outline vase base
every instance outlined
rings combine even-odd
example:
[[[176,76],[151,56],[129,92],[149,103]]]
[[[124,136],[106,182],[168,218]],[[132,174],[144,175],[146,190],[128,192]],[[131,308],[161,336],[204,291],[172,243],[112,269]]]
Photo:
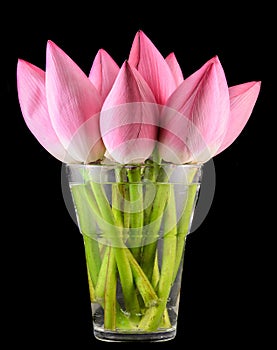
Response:
[[[110,342],[162,342],[171,340],[175,338],[176,334],[176,329],[170,328],[172,329],[162,331],[150,332],[145,333],[141,332],[142,333],[135,332],[137,333],[124,332],[110,331],[98,329],[94,329],[94,334],[95,338],[101,341]]]

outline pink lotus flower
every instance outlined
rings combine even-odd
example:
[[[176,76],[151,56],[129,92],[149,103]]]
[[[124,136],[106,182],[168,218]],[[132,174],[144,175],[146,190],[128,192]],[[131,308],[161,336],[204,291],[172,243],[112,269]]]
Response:
[[[87,163],[95,161],[103,156],[104,150],[99,128],[99,114],[101,107],[101,98],[99,93],[86,75],[68,55],[52,42],[48,41],[46,57],[46,92],[48,108],[53,127],[65,148],[79,161]]]
[[[48,110],[45,87],[45,72],[39,68],[19,58],[17,68],[17,84],[19,101],[24,119],[28,127],[32,133],[44,148],[52,155],[62,162],[76,162],[67,152],[65,148],[60,141],[52,125]]]
[[[169,57],[166,61],[152,42],[142,31],[138,31],[134,39],[129,55],[128,61],[131,66],[136,68],[148,84],[152,91],[158,104],[165,104],[169,96],[171,95],[178,85],[179,81],[179,74],[177,66],[177,61],[173,62],[173,57]]]
[[[224,71],[217,56],[209,60],[197,71],[184,79],[180,66],[173,51],[165,59],[152,42],[142,31],[138,31],[133,41],[128,59],[120,68],[110,55],[102,48],[97,52],[88,77],[67,54],[51,41],[47,42],[45,71],[23,60],[18,59],[17,74],[18,98],[24,119],[30,130],[45,149],[58,159],[66,163],[88,163],[97,161],[107,157],[119,163],[142,162],[151,157],[157,142],[161,158],[165,161],[176,163],[205,162],[231,145],[244,128],[252,112],[260,90],[261,82],[255,81],[228,87]]]
[[[91,71],[89,79],[85,74],[67,54],[51,41],[48,41],[46,56],[46,72],[35,66],[23,60],[18,61],[17,73],[18,95],[23,116],[28,127],[43,147],[58,159],[64,162],[74,162],[89,163],[103,158],[105,148],[100,134],[99,123],[99,113],[101,109],[102,101],[101,95],[105,94],[111,87],[113,78],[111,74],[107,82],[103,77],[103,72],[110,71],[115,73],[116,69],[115,65],[106,53],[101,52],[104,57],[101,65],[96,65],[96,59]],[[94,81],[100,91],[99,93],[90,80]]]
[[[246,123],[252,111],[260,90],[261,82],[252,82],[228,88],[226,78],[218,57],[214,57],[207,62],[197,71],[183,81],[171,95],[164,106],[161,118],[161,130],[159,136],[159,151],[164,161],[177,163],[200,162],[205,162],[220,152],[231,144],[239,135]]]
[[[100,117],[100,125],[102,137],[107,150],[107,157],[117,162],[125,164],[128,163],[141,163],[151,156],[157,139],[158,121],[158,110],[154,96],[151,90],[139,72],[126,61],[125,61],[121,68],[112,88],[103,105]]]

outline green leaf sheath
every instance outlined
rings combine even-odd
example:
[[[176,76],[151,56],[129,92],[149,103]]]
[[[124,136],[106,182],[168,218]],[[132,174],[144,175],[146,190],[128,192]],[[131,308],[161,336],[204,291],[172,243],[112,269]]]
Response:
[[[130,218],[130,236],[128,241],[128,245],[131,249],[134,256],[137,261],[140,261],[141,249],[142,243],[143,221],[143,186],[141,182],[141,168],[136,166],[132,167],[127,170],[127,174],[129,182],[129,196],[131,209]]]
[[[177,228],[177,246],[175,264],[174,272],[173,277],[173,282],[178,274],[179,269],[182,259],[184,253],[186,237],[189,232],[193,215],[192,214],[194,210],[197,192],[198,190],[198,184],[190,184],[187,189],[187,196],[185,200],[184,207],[183,211],[178,223]]]

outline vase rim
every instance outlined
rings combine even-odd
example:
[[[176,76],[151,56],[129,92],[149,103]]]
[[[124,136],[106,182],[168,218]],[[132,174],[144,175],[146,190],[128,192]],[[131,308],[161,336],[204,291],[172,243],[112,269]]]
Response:
[[[91,163],[87,164],[81,163],[65,163],[66,167],[74,167],[79,168],[77,167],[88,168],[96,168],[105,167],[109,168],[120,167],[124,167],[128,168],[133,167],[149,167],[157,165],[164,167],[193,168],[199,168],[199,169],[203,167],[204,163],[188,163],[184,164],[166,163],[160,163],[162,164],[154,163],[149,163],[131,164],[111,163]]]

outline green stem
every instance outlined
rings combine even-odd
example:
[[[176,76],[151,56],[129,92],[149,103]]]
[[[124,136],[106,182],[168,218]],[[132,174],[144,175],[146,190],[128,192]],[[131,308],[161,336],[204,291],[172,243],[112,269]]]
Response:
[[[115,169],[116,183],[112,183],[112,210],[114,217],[115,221],[119,226],[124,227],[123,210],[123,206],[124,204],[122,200],[123,197],[122,194],[123,191],[121,181],[121,173],[120,169]]]
[[[116,272],[116,264],[114,255],[114,251],[111,246],[109,248],[108,261],[108,265],[106,273],[105,293],[104,296],[104,329],[115,330],[116,328],[116,302],[117,304],[116,295],[116,287],[117,283]]]
[[[94,288],[97,282],[100,268],[101,264],[101,259],[98,242],[96,240],[96,226],[94,222],[91,218],[92,212],[89,203],[89,198],[86,186],[82,184],[83,185],[78,185],[72,186],[71,191],[75,207],[78,214],[78,219],[80,230],[83,236],[86,257],[88,272]]]
[[[194,209],[196,196],[198,188],[198,184],[192,184],[188,186],[188,192],[186,201],[184,207],[183,212],[177,226],[177,248],[176,252],[175,265],[173,277],[173,281],[174,281],[178,273],[184,252],[185,246],[186,237],[189,232],[192,218],[192,213]]]
[[[160,272],[158,264],[158,252],[156,251],[155,257],[153,270],[151,283],[154,289],[156,290],[157,288],[160,276]]]
[[[176,207],[174,189],[174,185],[170,185],[170,192],[164,218],[164,228],[165,234],[163,240],[163,244],[162,263],[159,282],[157,291],[159,298],[167,301],[172,283],[172,278],[174,271],[174,265],[176,250],[177,223],[176,212]]]
[[[106,285],[106,278],[108,267],[109,258],[110,254],[110,248],[111,247],[107,246],[102,260],[102,264],[99,273],[99,277],[97,283],[95,287],[95,296],[96,302],[100,303],[98,304],[103,304],[104,300],[105,291]]]
[[[148,205],[144,208],[144,215],[143,213],[144,219],[144,226],[145,226],[149,224],[153,203],[153,199],[152,197],[153,193],[152,189],[154,185],[157,178],[157,176],[159,172],[159,165],[151,161],[147,161],[144,173],[145,190],[144,199],[144,205]]]
[[[116,325],[116,328],[127,329],[133,329],[134,327],[129,318],[121,309],[119,303],[113,298],[116,298],[116,273],[115,260],[113,251],[113,247],[107,246],[103,258],[101,268],[99,274],[99,278],[96,287],[94,291],[94,301],[101,305],[104,311],[104,324],[107,329],[111,329],[115,328],[114,321]],[[114,302],[116,302],[115,309],[114,308]]]
[[[168,299],[170,294],[172,283],[172,279],[174,271],[174,266],[176,250],[177,223],[175,202],[174,189],[173,185],[167,185],[170,186],[170,192],[168,198],[168,202],[167,207],[165,211],[164,218],[164,226],[165,234],[163,239],[163,243],[162,264],[161,268],[159,281],[157,289],[157,293],[159,298],[159,303],[155,306],[147,310],[139,325],[139,328],[145,330],[149,331],[153,331],[157,329],[164,321],[163,316],[167,318],[166,312],[166,308]]]
[[[142,268],[149,280],[152,280],[155,258],[157,246],[157,241],[159,237],[159,231],[161,226],[163,215],[167,200],[169,188],[168,184],[157,184],[157,190],[152,209],[150,217],[150,220],[147,232],[142,254],[141,263]]]
[[[84,243],[85,249],[85,254],[88,267],[88,271],[90,275],[93,286],[95,287],[97,283],[101,264],[101,260],[98,242],[88,236],[84,235],[83,236]]]
[[[115,257],[120,278],[125,304],[126,310],[131,316],[133,321],[138,321],[138,316],[140,313],[140,309],[138,299],[135,288],[135,283],[146,305],[153,305],[157,299],[156,295],[144,273],[126,246],[124,246],[120,238],[121,234],[116,232],[115,237],[113,241],[116,245],[113,249],[115,253]],[[91,185],[101,213],[104,219],[118,229],[111,208],[103,191],[103,189],[99,188],[100,185],[96,183],[91,183]]]
[[[96,201],[103,219],[110,225],[113,232],[110,236],[110,242],[113,247],[115,255],[115,258],[120,278],[125,304],[126,310],[135,320],[140,313],[140,309],[139,304],[134,285],[133,276],[130,264],[127,255],[127,249],[122,241],[122,234],[120,228],[115,220],[112,210],[102,187],[101,184],[91,181],[90,184]]]
[[[90,299],[91,303],[95,303],[96,302],[95,289],[92,282],[90,274],[88,272],[88,281],[89,291]],[[89,271],[88,267],[88,263],[87,266],[87,271]]]
[[[147,227],[151,221],[151,214],[154,202],[153,199],[153,189],[156,184],[157,177],[159,173],[160,166],[152,161],[148,161],[144,173],[145,189],[144,202],[144,206],[146,206],[144,210],[144,227],[148,228]],[[152,278],[152,284],[155,290],[159,279],[158,255],[156,253],[153,265]],[[142,248],[142,252],[144,249],[143,260],[145,260],[145,256],[150,252],[151,262],[152,267],[152,255],[157,245],[153,244],[153,245],[147,248]],[[147,240],[147,229],[144,230],[143,239],[144,245]],[[147,273],[150,278],[151,275],[151,268]],[[144,264],[146,265],[146,261]]]
[[[113,247],[115,254],[118,269],[125,303],[126,310],[130,315],[130,316],[134,322],[138,321],[140,313],[140,308],[139,303],[134,284],[134,280],[131,267],[127,256],[128,248],[121,248]]]
[[[121,311],[120,306],[116,302],[116,309],[114,313],[114,297],[116,276],[116,272],[114,268],[114,252],[110,257],[110,251],[111,247],[107,246],[103,248],[104,252],[102,260],[100,254],[98,241],[94,240],[97,238],[95,232],[95,220],[90,218],[97,218],[101,215],[97,204],[93,197],[91,192],[84,184],[72,186],[71,191],[78,216],[79,225],[83,236],[85,249],[88,274],[89,289],[91,302],[96,302],[103,306],[105,317],[105,327],[112,329],[114,328],[114,316],[116,319],[116,328],[129,329],[134,328],[126,314]],[[105,227],[102,223],[102,229],[105,233]],[[105,286],[108,281],[109,285]],[[104,293],[108,290],[108,293]],[[107,276],[109,277],[107,281]]]
[[[109,244],[113,246],[116,246],[121,243],[121,235],[120,222],[117,226],[114,215],[109,202],[103,188],[101,184],[90,180],[90,185],[96,202],[100,213],[101,218],[106,225],[104,233],[105,234]],[[113,232],[107,232],[111,230]]]
[[[122,195],[124,200],[123,213],[123,222],[125,236],[124,234],[125,241],[126,243],[128,236],[127,232],[130,225],[130,199],[128,182],[127,171],[125,167],[124,166],[121,170],[120,175],[120,180],[122,184]]]
[[[140,262],[141,248],[142,243],[143,221],[143,189],[141,181],[141,171],[140,167],[135,166],[127,169],[127,174],[129,181],[129,195],[131,208],[130,219],[130,235],[129,239],[128,244],[136,260]]]
[[[127,254],[130,262],[131,262],[131,266],[135,282],[137,287],[146,307],[150,307],[157,304],[158,302],[158,297],[154,289],[151,284],[142,270],[140,266],[132,254],[129,250],[127,250]]]

